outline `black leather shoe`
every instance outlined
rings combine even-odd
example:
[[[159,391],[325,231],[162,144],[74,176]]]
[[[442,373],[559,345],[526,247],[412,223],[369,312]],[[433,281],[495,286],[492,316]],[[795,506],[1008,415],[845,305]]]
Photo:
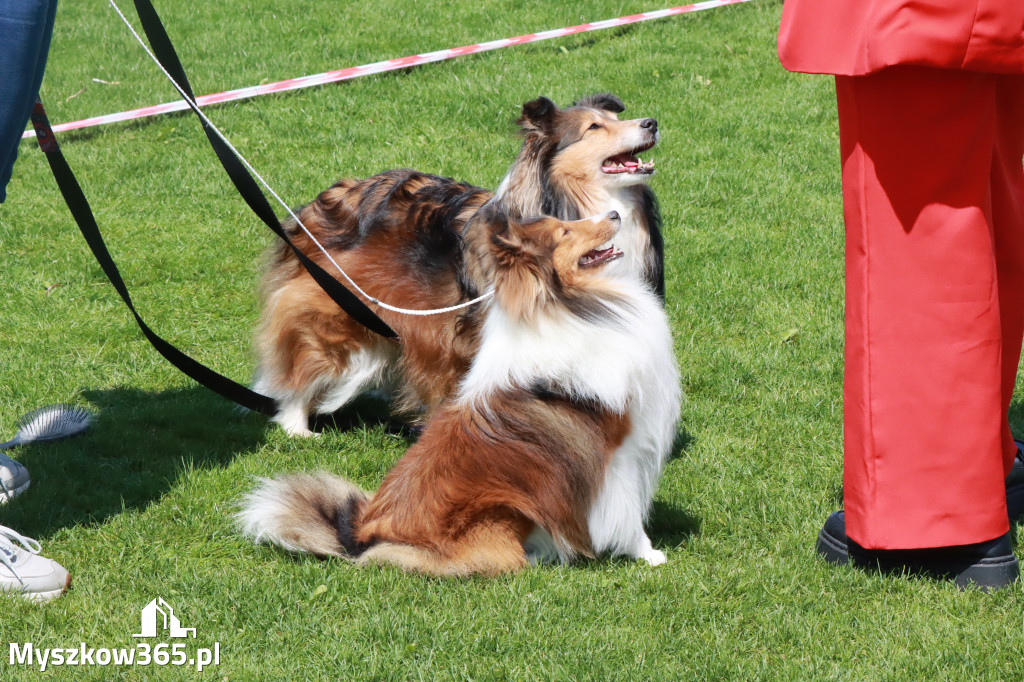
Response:
[[[1008,515],[1011,522],[1020,521],[1024,515],[1024,441],[1014,440],[1019,448],[1011,469],[1005,480]]]
[[[985,591],[994,591],[1010,585],[1019,579],[1019,564],[1012,550],[1008,533],[996,539],[974,544],[939,548],[896,550],[876,550],[863,548],[846,536],[844,511],[836,511],[829,516],[818,536],[817,551],[829,562],[835,564],[850,564],[863,569],[877,569],[884,573],[900,573],[924,575],[951,580],[961,589],[974,585]]]

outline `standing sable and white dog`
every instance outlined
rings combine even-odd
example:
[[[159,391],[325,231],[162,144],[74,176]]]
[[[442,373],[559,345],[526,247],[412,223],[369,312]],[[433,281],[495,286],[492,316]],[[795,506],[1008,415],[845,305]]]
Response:
[[[396,306],[421,310],[453,306],[470,301],[491,286],[493,278],[488,269],[486,221],[476,219],[483,205],[495,206],[514,220],[545,214],[567,221],[616,210],[623,221],[618,240],[626,255],[618,265],[663,295],[663,246],[657,202],[648,184],[655,171],[655,163],[640,158],[660,140],[655,118],[619,119],[626,106],[614,95],[598,93],[562,110],[545,97],[525,103],[518,123],[524,136],[520,152],[495,193],[447,178],[406,169],[388,171],[367,179],[342,179],[298,212],[303,224],[332,257],[369,294]],[[431,316],[411,316],[383,309],[375,310],[401,339],[398,343],[380,338],[341,310],[302,267],[291,248],[279,239],[271,249],[262,279],[263,313],[256,343],[260,361],[253,389],[277,401],[275,420],[291,435],[311,435],[310,417],[339,410],[364,391],[395,392],[394,409],[405,416],[427,415],[455,394],[476,353],[484,311],[477,307]],[[295,245],[323,267],[334,270],[294,220],[283,224]]]
[[[350,559],[358,564],[385,563],[432,575],[497,574],[522,568],[531,561],[570,560],[575,556],[622,555],[661,565],[666,556],[653,547],[643,527],[658,480],[673,443],[680,408],[680,387],[668,322],[660,300],[651,287],[619,266],[623,252],[610,243],[621,225],[616,211],[571,223],[548,217],[519,221],[490,205],[481,210],[495,294],[485,313],[478,351],[455,396],[440,406],[419,440],[389,472],[376,494],[366,493],[345,480],[325,473],[288,475],[266,480],[246,497],[239,519],[244,532],[256,541],[270,540],[288,549]]]

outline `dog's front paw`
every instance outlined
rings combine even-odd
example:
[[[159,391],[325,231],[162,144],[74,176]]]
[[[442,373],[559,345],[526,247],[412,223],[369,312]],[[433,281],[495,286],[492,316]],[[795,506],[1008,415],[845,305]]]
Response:
[[[313,431],[304,425],[302,426],[289,427],[282,425],[283,430],[287,433],[288,436],[300,438],[318,438],[321,434]]]
[[[309,418],[305,410],[301,405],[284,403],[277,413],[272,417],[271,421],[278,423],[281,427],[289,436],[296,437],[310,437],[315,434],[309,427]]]
[[[639,558],[645,561],[652,566],[658,566],[667,563],[667,558],[664,552],[652,548],[643,553]]]

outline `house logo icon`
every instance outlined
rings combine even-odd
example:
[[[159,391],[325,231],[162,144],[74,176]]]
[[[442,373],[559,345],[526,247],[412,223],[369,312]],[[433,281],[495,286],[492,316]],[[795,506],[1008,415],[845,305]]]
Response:
[[[141,613],[141,633],[132,635],[137,638],[157,637],[158,624],[162,624],[162,629],[172,638],[185,638],[190,635],[195,638],[196,628],[183,628],[178,618],[174,615],[172,607],[162,598],[158,597],[145,606]]]

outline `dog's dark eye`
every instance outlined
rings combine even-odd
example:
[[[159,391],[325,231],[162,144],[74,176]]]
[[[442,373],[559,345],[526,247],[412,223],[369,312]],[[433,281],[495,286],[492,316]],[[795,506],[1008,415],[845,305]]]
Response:
[[[589,127],[588,130],[595,130],[599,129],[603,127],[601,124],[594,122],[596,123],[592,123]]]

